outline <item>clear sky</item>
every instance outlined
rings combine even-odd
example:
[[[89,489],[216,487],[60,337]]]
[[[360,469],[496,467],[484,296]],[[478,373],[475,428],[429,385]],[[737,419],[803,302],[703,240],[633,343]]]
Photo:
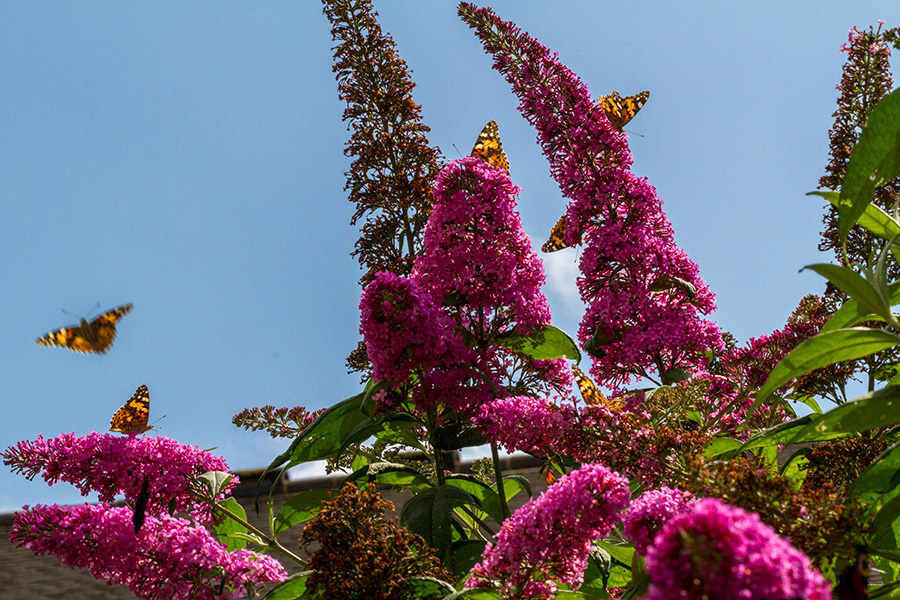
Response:
[[[0,448],[39,436],[106,431],[113,412],[142,384],[148,385],[157,433],[218,452],[234,470],[263,467],[290,443],[234,428],[230,417],[245,407],[262,405],[324,407],[359,391],[358,375],[347,375],[343,360],[358,341],[359,267],[350,254],[357,235],[343,188],[350,161],[342,153],[348,137],[332,71],[330,28],[318,2],[16,2],[0,1],[0,295]],[[824,289],[818,276],[797,269],[826,258],[817,253],[822,203],[803,194],[814,189],[827,161],[828,138],[844,56],[838,51],[852,25],[897,24],[897,0],[854,2],[525,2],[508,0],[490,5],[555,51],[597,94],[651,92],[650,100],[629,127],[635,172],[656,186],[677,237],[719,298],[714,319],[742,342],[781,327],[802,296]],[[451,159],[468,153],[485,122],[496,119],[520,195],[522,219],[536,249],[566,207],[530,128],[516,110],[516,100],[472,33],[456,16],[455,2],[376,1],[381,23],[410,67],[431,140]],[[121,321],[115,345],[107,355],[81,355],[33,343],[43,333],[130,301],[136,308]],[[582,310],[574,288],[577,251],[566,249],[545,261],[553,322],[574,335]],[[73,487],[30,482],[0,466],[0,513],[28,504],[82,501]]]

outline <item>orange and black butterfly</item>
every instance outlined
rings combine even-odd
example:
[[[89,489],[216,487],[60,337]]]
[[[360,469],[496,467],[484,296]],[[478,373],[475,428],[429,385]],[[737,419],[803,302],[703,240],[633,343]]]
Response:
[[[610,123],[613,127],[621,131],[628,122],[633,119],[649,98],[649,91],[644,91],[633,96],[622,97],[615,91],[606,96],[601,96],[598,100]]]
[[[83,318],[80,324],[66,327],[50,332],[36,340],[37,345],[64,347],[76,352],[91,353],[105,353],[111,345],[116,334],[116,323],[133,308],[133,304],[127,304],[108,311],[98,316],[89,322]]]
[[[478,157],[496,168],[509,172],[509,161],[503,149],[499,134],[499,129],[496,121],[490,121],[483,129],[479,135],[470,156]]]
[[[149,411],[149,392],[146,385],[141,385],[130,399],[115,413],[110,422],[110,431],[124,433],[130,436],[138,435],[147,431],[152,428],[148,425]]]
[[[557,251],[569,247],[565,240],[567,229],[566,217],[565,213],[557,222],[551,230],[549,239],[541,246],[542,252],[548,253]]]
[[[589,405],[602,405],[607,407],[612,410],[621,410],[624,406],[624,402],[620,399],[610,401],[605,396],[589,377],[576,365],[572,365],[572,369],[575,381],[586,404]]]

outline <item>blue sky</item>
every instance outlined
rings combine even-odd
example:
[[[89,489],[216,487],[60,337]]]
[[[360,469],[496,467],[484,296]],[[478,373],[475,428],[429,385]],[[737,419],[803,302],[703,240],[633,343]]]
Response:
[[[234,470],[263,467],[289,443],[236,429],[230,417],[249,405],[326,407],[360,390],[357,375],[347,375],[343,360],[358,340],[359,267],[350,256],[358,232],[348,224],[353,209],[344,192],[346,130],[333,76],[329,26],[317,2],[126,2],[30,3],[5,1],[0,12],[0,316],[0,447],[66,432],[107,431],[110,417],[141,383],[148,385],[158,433],[203,448],[216,448]],[[780,328],[801,297],[823,289],[821,279],[799,267],[826,259],[816,251],[821,219],[821,202],[804,196],[823,173],[843,56],[838,51],[852,25],[896,24],[897,2],[567,2],[502,2],[490,5],[554,50],[597,94],[652,91],[648,103],[629,127],[635,170],[657,188],[677,237],[719,298],[714,320],[742,341]],[[514,98],[471,32],[456,16],[455,2],[376,2],[382,27],[393,36],[417,83],[414,93],[434,143],[451,159],[469,152],[484,123],[496,119],[520,195],[523,223],[536,249],[566,206]],[[33,340],[49,330],[131,301],[136,307],[121,323],[114,348],[106,356],[84,355],[35,345]],[[556,324],[574,334],[582,309],[575,293],[576,252],[568,249],[547,258],[547,293]],[[69,486],[26,481],[3,466],[0,470],[0,513],[28,504],[80,502],[81,496]]]

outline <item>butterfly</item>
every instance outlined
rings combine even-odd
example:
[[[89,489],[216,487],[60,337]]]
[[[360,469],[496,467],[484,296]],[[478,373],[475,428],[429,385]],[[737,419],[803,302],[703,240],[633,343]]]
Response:
[[[606,96],[600,96],[598,100],[610,123],[613,127],[621,131],[624,127],[637,113],[643,106],[649,98],[649,91],[644,91],[633,96],[629,96],[624,98],[620,97],[615,91]]]
[[[91,353],[105,353],[111,345],[116,334],[116,322],[133,309],[133,304],[126,304],[101,314],[89,322],[83,318],[80,324],[62,328],[58,330],[50,332],[36,340],[37,344],[43,346],[56,346],[65,347],[76,352]]]
[[[567,229],[566,217],[565,213],[557,222],[551,230],[549,239],[541,246],[542,252],[548,253],[557,251],[569,247],[569,245],[565,240]]]
[[[114,414],[110,422],[110,431],[123,433],[133,436],[147,431],[152,428],[148,425],[149,409],[149,392],[146,385],[141,385],[136,391],[134,395]]]
[[[509,162],[505,153],[502,148],[502,144],[499,135],[499,130],[496,121],[489,121],[479,135],[470,156],[478,157],[496,168],[509,172]]]
[[[602,405],[614,410],[620,410],[624,407],[624,403],[620,398],[613,401],[608,400],[600,390],[582,370],[577,365],[572,365],[572,369],[575,381],[586,404],[589,405]]]

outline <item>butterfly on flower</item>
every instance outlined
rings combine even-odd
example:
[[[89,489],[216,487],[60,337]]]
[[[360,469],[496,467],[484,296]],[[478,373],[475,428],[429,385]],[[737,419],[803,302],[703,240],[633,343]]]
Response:
[[[628,122],[633,119],[649,98],[649,91],[644,91],[633,96],[628,96],[623,98],[615,91],[606,96],[601,96],[598,100],[610,123],[614,128],[621,131]]]
[[[43,346],[54,346],[65,347],[76,352],[91,353],[105,353],[111,345],[116,334],[116,323],[133,308],[133,304],[126,304],[101,314],[89,322],[83,318],[80,324],[66,327],[50,332],[36,340],[37,344]]]
[[[586,404],[589,405],[601,405],[615,411],[620,410],[624,407],[624,402],[620,399],[610,401],[605,396],[587,375],[576,365],[572,365],[572,369],[575,381]]]
[[[130,436],[138,435],[147,431],[152,428],[148,425],[149,411],[149,392],[146,385],[140,385],[134,395],[115,413],[110,422],[110,431],[124,433]]]
[[[502,144],[499,135],[499,129],[496,121],[489,121],[479,135],[470,156],[478,157],[496,168],[509,172],[509,162],[505,153],[502,148]]]
[[[567,229],[566,215],[564,214],[557,222],[551,230],[549,239],[541,246],[542,252],[547,253],[554,252],[569,247],[565,240]]]

